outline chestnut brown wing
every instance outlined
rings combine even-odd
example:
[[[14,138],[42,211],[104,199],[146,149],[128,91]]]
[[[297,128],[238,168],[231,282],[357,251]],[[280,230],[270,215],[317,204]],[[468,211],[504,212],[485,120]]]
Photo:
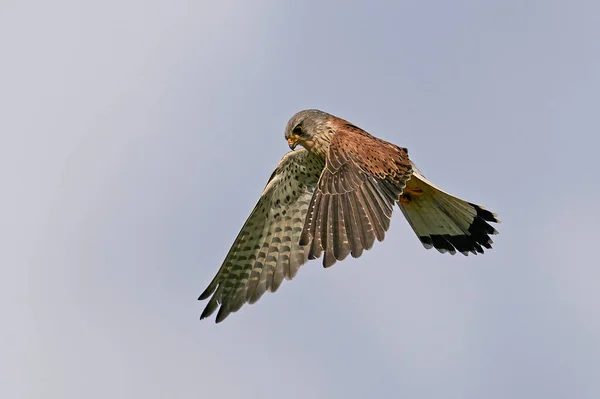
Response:
[[[332,137],[324,168],[308,208],[308,212],[300,240],[300,245],[310,245],[308,259],[317,259],[324,253],[323,266],[328,267],[350,254],[354,257],[359,257],[363,251],[371,248],[375,239],[382,241],[389,226],[393,208],[400,196],[412,172],[407,150],[372,136],[361,129],[344,121],[335,127],[337,131]]]

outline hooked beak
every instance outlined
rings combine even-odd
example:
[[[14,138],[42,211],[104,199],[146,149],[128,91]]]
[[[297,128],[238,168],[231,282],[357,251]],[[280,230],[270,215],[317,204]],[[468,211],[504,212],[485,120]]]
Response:
[[[299,140],[299,138],[295,137],[291,137],[287,139],[288,144],[290,149],[293,150],[295,149],[298,144]]]

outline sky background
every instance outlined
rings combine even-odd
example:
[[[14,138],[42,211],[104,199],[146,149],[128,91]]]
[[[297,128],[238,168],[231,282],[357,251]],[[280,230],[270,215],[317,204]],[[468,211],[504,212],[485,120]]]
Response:
[[[0,398],[485,398],[600,398],[600,300],[598,139],[600,88],[600,7],[598,1],[518,0],[492,1],[226,1],[3,1],[0,5],[0,313]],[[502,222],[494,249],[479,257],[452,256],[424,250],[399,211],[385,240],[358,259],[348,259],[325,271],[318,261],[305,264],[295,279],[219,324],[198,318],[205,304],[195,300],[213,277],[274,168],[288,148],[282,133],[289,117],[304,108],[318,108],[349,120],[375,135],[405,147],[421,170],[439,187],[498,213]]]

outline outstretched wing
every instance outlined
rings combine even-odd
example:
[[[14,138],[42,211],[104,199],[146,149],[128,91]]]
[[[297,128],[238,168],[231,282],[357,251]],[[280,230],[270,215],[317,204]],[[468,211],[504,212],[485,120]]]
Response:
[[[300,240],[300,244],[309,246],[308,259],[319,258],[324,253],[323,266],[328,267],[350,254],[354,257],[359,257],[365,249],[371,249],[375,239],[382,241],[389,226],[393,208],[399,198],[412,170],[406,148],[401,148],[372,136],[361,129],[341,119],[331,140],[324,170],[310,204],[308,213]]]
[[[220,306],[215,322],[220,322],[232,312],[239,310],[243,304],[256,302],[266,290],[273,292],[277,290],[284,278],[289,279],[294,277],[299,267],[307,261],[308,249],[298,244],[312,195],[324,166],[323,162],[304,149],[300,149],[286,154],[279,163],[268,182],[257,204],[239,233],[217,274],[204,292],[200,295],[199,300],[207,299],[212,295],[200,318],[209,317]]]

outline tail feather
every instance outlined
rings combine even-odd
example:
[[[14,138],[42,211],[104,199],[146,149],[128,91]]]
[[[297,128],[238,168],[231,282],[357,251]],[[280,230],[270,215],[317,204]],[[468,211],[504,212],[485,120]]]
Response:
[[[487,222],[500,223],[495,214],[478,205],[462,200],[443,191],[427,180],[413,164],[413,175],[408,181],[403,193],[398,203],[403,213],[425,248],[434,248],[443,253],[448,252],[454,255],[457,251],[466,255],[470,252],[475,254],[484,252],[484,248],[491,249],[492,240],[489,236],[499,233]]]

